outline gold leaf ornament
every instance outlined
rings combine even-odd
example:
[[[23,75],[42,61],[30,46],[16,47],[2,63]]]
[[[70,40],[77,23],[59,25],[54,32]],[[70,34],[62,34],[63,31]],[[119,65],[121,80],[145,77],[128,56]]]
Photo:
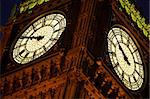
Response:
[[[41,5],[44,1],[45,0],[38,0],[38,4]]]
[[[35,7],[37,3],[38,2],[33,2],[29,4],[29,8],[27,9],[31,9]]]

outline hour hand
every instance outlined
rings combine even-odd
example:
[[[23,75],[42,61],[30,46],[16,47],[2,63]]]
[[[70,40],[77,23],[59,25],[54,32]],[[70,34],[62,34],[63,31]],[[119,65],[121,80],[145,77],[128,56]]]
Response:
[[[43,36],[39,36],[35,37],[33,36],[31,37],[23,36],[19,39],[25,39],[23,38],[32,39],[30,40],[35,39],[38,41],[43,39],[45,37]]]
[[[45,37],[43,36],[39,36],[35,38],[38,40],[38,41],[43,39]]]

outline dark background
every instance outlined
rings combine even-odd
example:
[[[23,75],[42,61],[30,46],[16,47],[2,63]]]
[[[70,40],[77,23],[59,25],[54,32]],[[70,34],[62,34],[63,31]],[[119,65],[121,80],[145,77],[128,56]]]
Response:
[[[13,6],[15,5],[19,6],[18,5],[22,2],[26,0],[0,0],[0,26],[4,26],[8,21],[9,17],[10,17]],[[132,0],[136,2],[137,6],[140,11],[141,14],[145,17],[147,22],[150,22],[149,17],[149,2],[150,4],[149,0]],[[0,38],[1,40],[2,35],[1,31],[0,34]]]
[[[8,21],[9,15],[10,17],[11,10],[15,4],[19,5],[19,3],[20,3],[25,0],[0,0],[0,25],[5,25]]]
[[[0,25],[5,25],[7,22],[11,12],[11,10],[15,4],[18,5],[20,5],[18,4],[22,2],[26,0],[0,0]],[[137,1],[137,6],[139,7],[140,11],[147,19],[149,22],[149,0],[135,0],[136,3]]]

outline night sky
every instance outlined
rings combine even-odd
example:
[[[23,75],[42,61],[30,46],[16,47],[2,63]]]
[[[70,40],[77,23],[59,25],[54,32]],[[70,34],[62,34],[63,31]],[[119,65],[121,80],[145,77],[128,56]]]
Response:
[[[0,0],[0,16],[1,14],[0,19],[0,25],[5,25],[7,22],[10,15],[11,10],[13,6],[14,5],[16,4],[19,5],[19,3],[20,3],[25,0]],[[136,1],[138,6],[141,10],[141,12],[148,20],[149,18],[149,0],[134,0]]]

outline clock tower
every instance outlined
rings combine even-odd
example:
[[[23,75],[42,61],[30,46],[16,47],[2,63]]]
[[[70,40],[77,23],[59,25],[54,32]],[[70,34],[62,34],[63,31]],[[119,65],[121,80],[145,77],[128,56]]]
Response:
[[[17,7],[17,10],[6,25],[1,28],[0,32],[4,33],[1,42],[2,42],[0,51],[1,55],[1,62],[0,97],[4,99],[47,99],[79,99],[77,98],[86,99],[103,99],[108,98],[117,99],[148,98],[149,84],[148,86],[149,70],[148,63],[149,55],[149,41],[150,25],[147,21],[141,14],[137,8],[136,3],[130,0],[26,0]]]

